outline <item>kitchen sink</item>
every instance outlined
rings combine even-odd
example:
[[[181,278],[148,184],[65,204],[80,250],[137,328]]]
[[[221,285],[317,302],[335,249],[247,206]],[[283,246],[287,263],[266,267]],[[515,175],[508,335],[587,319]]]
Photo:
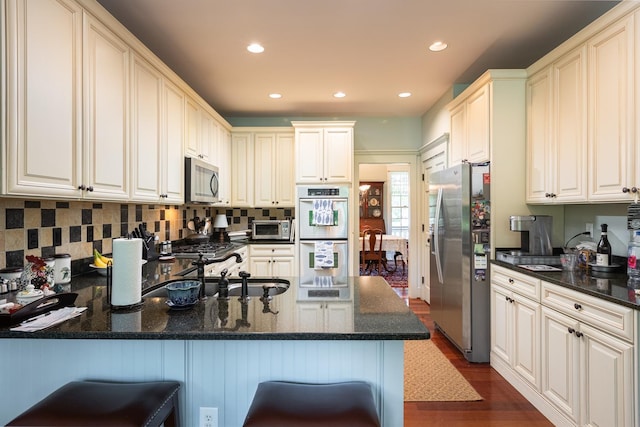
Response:
[[[290,286],[289,280],[275,278],[252,277],[247,279],[248,285],[248,297],[276,296],[286,292]],[[143,291],[143,298],[163,297],[167,298],[167,290],[163,287],[173,281],[169,281],[163,283],[156,287],[148,291]],[[217,296],[218,290],[218,277],[209,277],[205,279],[205,295],[210,297]],[[229,278],[229,296],[240,296],[242,279],[238,278]]]

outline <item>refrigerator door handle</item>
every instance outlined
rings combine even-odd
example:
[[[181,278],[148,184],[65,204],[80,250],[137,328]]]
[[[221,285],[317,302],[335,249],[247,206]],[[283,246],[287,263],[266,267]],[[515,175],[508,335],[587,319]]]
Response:
[[[443,274],[441,262],[439,238],[439,231],[440,227],[441,215],[443,192],[443,188],[439,188],[436,203],[436,209],[434,225],[434,230],[432,238],[432,244],[434,248],[435,258],[436,262],[436,266],[439,282],[443,284]]]

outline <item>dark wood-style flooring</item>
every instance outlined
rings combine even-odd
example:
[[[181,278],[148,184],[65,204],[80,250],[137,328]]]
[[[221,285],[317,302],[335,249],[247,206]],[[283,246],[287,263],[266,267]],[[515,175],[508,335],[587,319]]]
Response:
[[[485,400],[474,402],[404,402],[404,427],[415,427],[442,426],[448,427],[465,426],[483,427],[487,426],[510,427],[546,427],[554,426],[488,364],[480,364],[467,362],[459,351],[440,333],[434,329],[434,325],[429,313],[429,305],[421,299],[408,299],[405,289],[394,288],[399,295],[404,298],[414,313],[421,319],[431,332],[431,339]]]

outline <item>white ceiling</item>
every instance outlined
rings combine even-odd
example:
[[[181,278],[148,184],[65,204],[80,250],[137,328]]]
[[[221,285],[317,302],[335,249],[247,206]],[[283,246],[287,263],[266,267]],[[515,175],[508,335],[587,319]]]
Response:
[[[488,68],[525,68],[617,3],[613,1],[549,0],[97,0],[190,85],[224,117],[313,116],[401,117],[422,115],[455,83],[470,83]],[[444,40],[450,47],[438,53],[430,52],[427,47],[436,40]],[[259,55],[247,53],[246,46],[253,42],[263,43],[266,51]],[[341,99],[332,98],[335,91],[344,91],[347,96]],[[276,101],[267,96],[274,91],[284,96]],[[400,99],[397,94],[406,91],[413,93],[412,97]]]

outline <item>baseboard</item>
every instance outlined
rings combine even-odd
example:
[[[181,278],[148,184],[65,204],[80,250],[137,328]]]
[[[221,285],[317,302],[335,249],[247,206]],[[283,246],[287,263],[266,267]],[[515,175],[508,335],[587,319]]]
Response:
[[[517,373],[502,359],[491,352],[490,359],[490,365],[495,370],[521,394],[539,411],[551,422],[557,427],[576,427],[576,424],[571,421],[554,406],[542,395]]]

